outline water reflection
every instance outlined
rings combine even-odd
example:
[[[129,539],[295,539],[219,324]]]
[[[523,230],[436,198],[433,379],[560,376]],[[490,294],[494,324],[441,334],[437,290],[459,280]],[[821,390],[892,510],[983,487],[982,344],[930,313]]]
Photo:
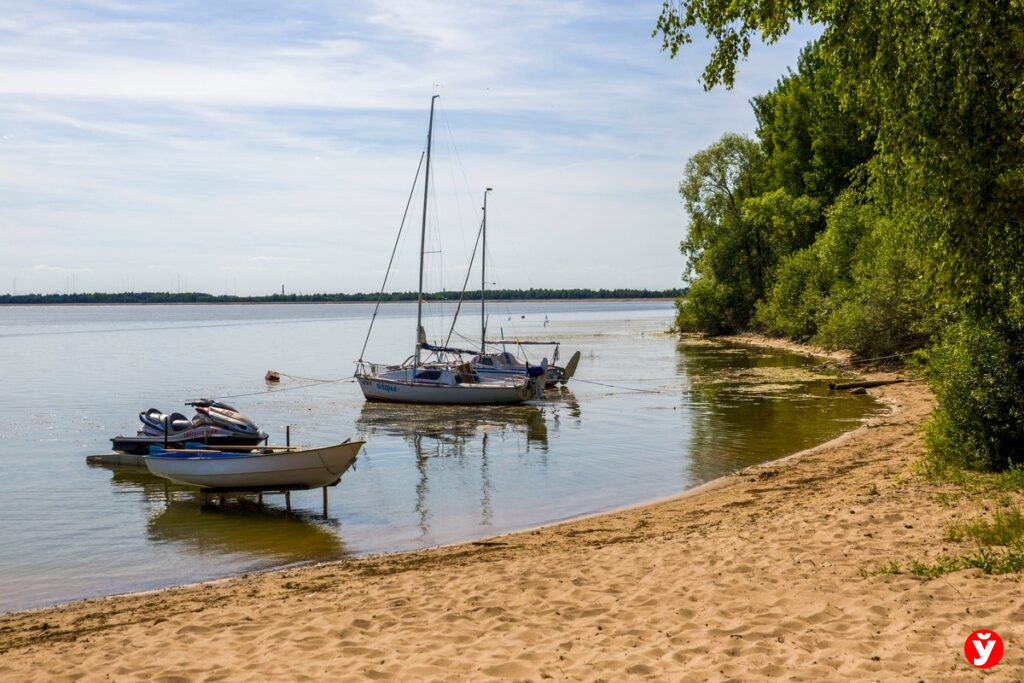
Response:
[[[357,430],[372,435],[386,435],[400,437],[408,444],[413,454],[418,477],[415,487],[415,507],[421,539],[430,533],[430,469],[432,461],[455,460],[464,468],[473,466],[475,456],[479,479],[479,524],[489,527],[493,518],[492,498],[494,489],[491,473],[490,451],[494,441],[514,440],[523,445],[522,452],[528,453],[535,448],[545,455],[549,449],[549,435],[545,412],[542,408],[530,405],[504,406],[440,406],[367,402],[363,407],[356,423]]]
[[[565,386],[546,390],[544,401],[546,405],[555,408],[551,413],[556,432],[566,414],[570,419],[570,424],[575,427],[579,427],[582,422],[582,416],[580,403],[573,392]]]
[[[442,406],[367,402],[363,406],[356,423],[357,430],[371,434],[383,433],[412,440],[420,440],[425,437],[455,449],[464,448],[466,440],[481,434],[494,433],[524,435],[526,449],[537,447],[546,452],[548,448],[548,430],[544,412],[541,408],[530,405],[504,406]],[[454,455],[451,451],[440,447],[438,455]]]
[[[152,475],[145,467],[117,466],[93,463],[89,467],[111,471],[111,483],[116,493],[138,495],[151,515],[146,525],[148,541],[158,543],[170,543],[195,556],[212,555],[220,556],[231,555],[244,560],[255,561],[262,566],[344,558],[347,552],[337,532],[338,522],[316,521],[299,509],[287,515],[281,506],[269,503],[261,507],[250,497],[228,498],[226,503],[214,506],[204,506],[203,496],[195,489],[171,484],[166,480]]]
[[[190,497],[183,500],[174,499],[160,513],[149,520],[147,530],[149,541],[161,543],[171,543],[195,555],[220,555],[229,554],[261,559],[269,564],[289,563],[343,558],[348,554],[332,523],[319,523],[307,518],[301,511],[285,515],[282,510],[267,506],[258,511],[254,503],[232,502],[214,509],[204,508],[201,499]]]
[[[688,424],[686,472],[696,481],[707,481],[721,475],[724,471],[734,470],[799,451],[826,440],[836,433],[837,422],[853,428],[873,407],[870,397],[830,394],[826,381],[832,376],[817,369],[815,359],[786,352],[756,349],[705,340],[685,340],[677,345],[677,372],[686,379],[680,406]]]
[[[88,463],[89,468],[108,470],[111,474],[111,484],[115,490],[126,492],[141,493],[144,500],[153,500],[164,497],[170,486],[168,481],[151,474],[145,466],[118,466],[99,463]]]

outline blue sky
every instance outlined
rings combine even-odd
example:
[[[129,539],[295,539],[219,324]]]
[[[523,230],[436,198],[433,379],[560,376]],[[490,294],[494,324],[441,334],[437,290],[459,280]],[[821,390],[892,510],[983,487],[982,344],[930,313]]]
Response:
[[[428,286],[460,287],[477,226],[482,189],[489,185],[488,280],[501,287],[678,287],[683,263],[677,249],[686,221],[676,189],[687,157],[729,131],[752,133],[755,123],[747,101],[773,85],[817,31],[801,26],[777,46],[756,46],[733,91],[704,92],[697,81],[709,49],[700,39],[671,61],[651,34],[661,2],[523,2],[492,5],[468,2],[133,2],[95,1],[5,3],[0,28],[0,292],[176,290],[258,294],[280,291],[372,291],[379,288],[425,138],[430,96],[441,94],[435,142],[435,209],[431,211]],[[417,236],[409,225],[390,289],[415,289]]]

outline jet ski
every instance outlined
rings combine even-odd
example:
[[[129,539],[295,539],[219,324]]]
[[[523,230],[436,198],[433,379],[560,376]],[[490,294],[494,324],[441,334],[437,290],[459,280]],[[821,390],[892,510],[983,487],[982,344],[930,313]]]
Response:
[[[246,447],[254,448],[267,439],[268,435],[260,429],[256,423],[233,407],[217,401],[202,398],[185,402],[194,408],[196,414],[190,419],[178,412],[167,414],[156,408],[151,408],[138,414],[142,426],[135,436],[118,436],[111,439],[113,450],[126,453],[145,455],[149,453],[149,446],[183,445],[187,442],[196,442],[213,447],[219,446]]]

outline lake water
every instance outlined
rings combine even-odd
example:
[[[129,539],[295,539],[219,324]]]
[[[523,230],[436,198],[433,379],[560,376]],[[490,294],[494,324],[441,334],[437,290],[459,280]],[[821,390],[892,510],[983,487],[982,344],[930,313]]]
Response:
[[[669,496],[753,463],[772,459],[829,439],[881,408],[868,397],[830,394],[812,359],[793,354],[676,338],[665,333],[674,312],[670,302],[493,303],[488,336],[561,339],[563,361],[575,350],[583,352],[576,381],[530,406],[486,408],[368,404],[351,380],[310,386],[310,380],[350,378],[374,307],[366,304],[182,306],[0,307],[0,612],[45,605],[84,597],[147,589],[302,562],[416,548],[477,538]],[[200,396],[221,397],[255,419],[280,444],[290,424],[293,444],[321,445],[359,436],[368,441],[355,466],[331,492],[328,519],[320,519],[321,491],[292,493],[293,516],[284,517],[282,497],[268,497],[265,511],[239,503],[203,510],[199,496],[177,487],[169,500],[162,481],[139,469],[86,466],[85,455],[109,451],[109,437],[136,431],[139,411],[152,407],[186,412],[183,400]],[[413,350],[415,305],[383,305],[365,356],[370,361],[398,363]],[[428,335],[436,340],[454,308],[435,304],[428,318]],[[463,318],[459,329],[467,338],[478,335],[479,319]],[[279,386],[262,380],[268,368],[289,374]]]

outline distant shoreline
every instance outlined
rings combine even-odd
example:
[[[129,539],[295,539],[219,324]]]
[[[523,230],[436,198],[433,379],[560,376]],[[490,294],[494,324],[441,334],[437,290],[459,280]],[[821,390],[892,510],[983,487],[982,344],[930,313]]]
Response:
[[[55,300],[29,300],[9,301],[10,296],[0,296],[0,307],[45,306],[170,306],[193,305],[259,305],[298,304],[377,304],[376,299],[259,299],[241,298],[237,300],[202,300],[190,301],[186,300],[168,301],[119,301],[115,299],[77,300],[71,298]],[[542,303],[631,302],[674,301],[680,295],[667,295],[661,292],[655,292],[648,296],[631,296],[549,297],[505,297],[489,298],[488,303]],[[416,298],[409,298],[380,300],[380,304],[402,304],[415,303]],[[458,304],[458,299],[426,298],[424,302],[432,304],[445,303]],[[479,300],[479,293],[476,297],[465,296],[464,302]]]

